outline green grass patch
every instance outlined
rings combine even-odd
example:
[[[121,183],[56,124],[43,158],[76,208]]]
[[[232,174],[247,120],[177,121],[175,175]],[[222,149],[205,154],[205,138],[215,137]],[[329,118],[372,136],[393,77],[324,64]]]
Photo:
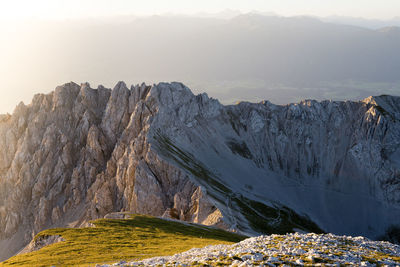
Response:
[[[257,201],[251,200],[243,196],[237,196],[231,199],[241,211],[241,212],[246,218],[254,230],[264,234],[284,234],[294,232],[295,228],[304,230],[306,232],[323,233],[325,232],[320,228],[306,216],[302,216],[290,209],[284,206],[277,206],[271,207]]]
[[[219,244],[230,244],[238,242],[247,237],[222,230],[193,224],[185,224],[178,222],[165,220],[149,216],[133,215],[130,219],[100,219],[92,222],[96,227],[84,228],[58,228],[45,230],[35,237],[58,235],[62,236],[66,241],[47,246],[37,251],[12,257],[6,261],[2,262],[0,266],[93,266],[97,263],[110,263],[122,260],[136,260],[157,256],[173,255],[197,247]]]

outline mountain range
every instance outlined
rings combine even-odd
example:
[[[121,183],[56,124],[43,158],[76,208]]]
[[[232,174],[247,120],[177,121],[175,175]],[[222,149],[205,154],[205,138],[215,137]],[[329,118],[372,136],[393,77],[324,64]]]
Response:
[[[88,225],[88,221],[121,211],[159,216],[215,226],[249,235],[294,232],[294,231],[354,235],[360,235],[375,239],[383,238],[399,227],[400,207],[400,97],[386,95],[369,97],[361,101],[322,101],[308,100],[285,105],[275,105],[268,101],[258,103],[242,102],[235,105],[224,105],[204,93],[196,95],[181,82],[128,86],[120,81],[112,90],[101,86],[94,90],[87,82],[80,85],[71,82],[58,87],[51,94],[37,94],[29,105],[19,104],[13,114],[0,115],[0,258],[4,259],[13,255],[29,243],[35,234],[47,228],[63,226],[76,227]]]
[[[343,100],[359,100],[372,95],[387,94],[400,95],[400,66],[400,36],[398,24],[370,28],[340,24],[312,17],[284,17],[249,13],[236,15],[228,19],[204,17],[175,16],[127,17],[118,18],[46,22],[34,21],[18,25],[3,26],[0,22],[0,47],[2,87],[13,94],[0,107],[1,112],[11,111],[20,100],[30,101],[34,92],[50,92],[54,85],[70,80],[100,84],[110,87],[120,79],[132,84],[144,81],[150,84],[160,81],[182,81],[197,93],[204,92],[226,104],[232,104],[239,100],[258,101],[265,99],[281,104],[300,101],[305,98]]]

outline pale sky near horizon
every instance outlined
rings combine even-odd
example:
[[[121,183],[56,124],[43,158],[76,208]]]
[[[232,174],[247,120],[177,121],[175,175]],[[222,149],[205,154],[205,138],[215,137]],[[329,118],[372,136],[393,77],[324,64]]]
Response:
[[[333,15],[359,17],[381,19],[389,19],[400,16],[400,0],[200,0],[94,0],[0,0],[0,20],[9,19],[15,20],[36,18],[41,19],[65,19],[99,17],[121,15],[148,15],[168,13],[187,14],[193,14],[201,12],[220,12],[227,9],[237,10],[243,12],[259,11],[262,12],[272,12],[286,16],[306,15],[321,16],[329,16]]]
[[[52,64],[60,68],[60,63],[46,55],[59,50],[51,45],[51,36],[43,36],[42,32],[27,31],[21,34],[18,27],[13,26],[20,24],[24,27],[31,25],[25,22],[31,20],[44,20],[46,25],[52,25],[52,20],[86,19],[104,17],[114,17],[124,15],[130,15],[145,16],[159,14],[185,14],[190,15],[202,13],[216,13],[228,10],[239,11],[243,13],[254,12],[270,12],[284,16],[309,15],[323,17],[335,15],[339,16],[360,17],[374,19],[388,20],[395,17],[400,18],[400,0],[200,0],[89,0],[0,0],[0,94],[0,113],[11,112],[20,100],[30,103],[33,94],[38,92],[45,93],[53,89],[57,85],[67,81],[64,77],[69,77],[69,69],[62,70],[63,79],[59,78],[60,74],[57,68],[52,69]],[[82,77],[72,76],[71,80],[78,81]],[[88,81],[87,77],[82,74],[83,81]],[[121,80],[125,77],[121,73]]]

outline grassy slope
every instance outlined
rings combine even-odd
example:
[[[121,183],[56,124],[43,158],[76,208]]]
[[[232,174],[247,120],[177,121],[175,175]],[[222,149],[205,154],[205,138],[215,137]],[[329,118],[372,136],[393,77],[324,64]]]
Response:
[[[35,238],[42,236],[61,235],[66,241],[47,246],[37,251],[21,255],[15,256],[0,264],[0,266],[72,266],[93,266],[97,263],[115,262],[121,260],[143,259],[156,256],[171,255],[188,250],[195,247],[202,247],[214,244],[230,244],[244,239],[246,237],[221,230],[197,225],[190,225],[142,215],[133,215],[131,219],[100,219],[92,222],[97,227],[87,228],[59,228],[46,230],[38,234]]]

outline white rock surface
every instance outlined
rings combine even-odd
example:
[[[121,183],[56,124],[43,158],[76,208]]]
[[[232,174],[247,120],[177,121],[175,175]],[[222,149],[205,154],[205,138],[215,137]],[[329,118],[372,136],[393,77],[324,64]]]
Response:
[[[204,248],[195,248],[185,252],[171,256],[161,257],[157,257],[134,262],[122,262],[111,265],[97,265],[102,267],[115,266],[190,266],[194,265],[207,266],[320,266],[380,266],[384,265],[389,266],[400,266],[400,246],[385,242],[372,241],[366,238],[361,237],[339,236],[328,234],[324,235],[295,233],[293,234],[281,235],[261,236],[250,238],[233,245],[226,245],[208,246]]]
[[[44,247],[52,244],[66,241],[61,236],[57,235],[52,235],[54,236],[43,236],[33,240],[18,254],[22,254],[31,252],[39,250]]]

